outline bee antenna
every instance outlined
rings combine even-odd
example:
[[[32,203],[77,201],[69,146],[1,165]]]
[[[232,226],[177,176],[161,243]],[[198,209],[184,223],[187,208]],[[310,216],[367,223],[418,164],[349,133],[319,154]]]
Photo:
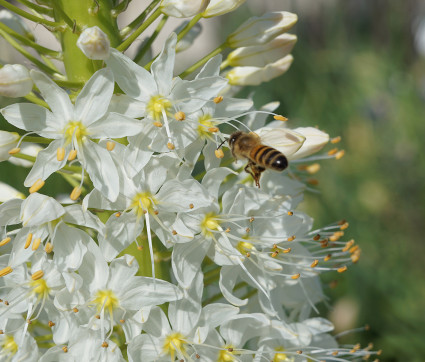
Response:
[[[229,140],[228,138],[225,138],[220,144],[217,148],[217,150],[222,147],[222,146],[225,142]]]

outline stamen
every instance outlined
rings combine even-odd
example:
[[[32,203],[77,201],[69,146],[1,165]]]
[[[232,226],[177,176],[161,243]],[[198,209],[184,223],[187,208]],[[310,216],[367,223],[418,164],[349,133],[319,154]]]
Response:
[[[19,153],[21,150],[21,148],[17,147],[14,148],[8,151],[9,154],[12,155]]]
[[[82,190],[79,186],[75,186],[73,190],[70,195],[70,199],[74,201],[75,201],[80,197]]]
[[[104,341],[101,346],[104,348],[107,348],[108,347],[108,343],[105,341]]]
[[[33,246],[32,244],[32,249],[33,251],[37,250],[40,245],[41,241],[41,238],[36,238],[34,241]]]
[[[319,184],[319,181],[317,179],[309,178],[311,179],[307,179],[306,182],[311,185],[315,186]]]
[[[124,319],[120,319],[119,322],[123,324],[124,322],[125,324],[125,320]]]
[[[316,266],[318,265],[319,261],[318,259],[315,259],[311,265],[310,264],[311,268],[317,267]]]
[[[344,234],[344,232],[342,231],[336,231],[338,232],[334,232],[329,238],[329,240],[333,242],[339,240]]]
[[[324,257],[324,261],[326,262],[330,260],[332,256],[333,255],[329,254],[328,255]]]
[[[338,274],[339,273],[342,273],[346,271],[348,269],[347,266],[344,266],[337,269]]]
[[[340,142],[341,140],[341,136],[339,136],[332,138],[330,141],[330,143],[335,144]]]
[[[190,205],[189,203],[189,208],[192,209],[194,208],[194,206],[192,202]]]
[[[1,277],[5,276],[9,274],[14,270],[9,266],[6,267],[1,270],[0,271],[0,277]]]
[[[48,325],[51,329],[54,325],[55,327],[55,323],[51,321],[49,321],[48,324]]]
[[[68,352],[68,348],[69,347],[65,346],[63,347],[62,348],[63,352],[66,353]]]
[[[316,163],[312,164],[306,167],[306,171],[310,174],[312,174],[317,173],[320,169],[320,165],[319,163]]]
[[[341,250],[344,252],[348,251],[354,244],[355,243],[354,239],[352,239],[346,243],[344,248]]]
[[[294,235],[290,237],[288,237],[287,241],[290,242],[294,240],[295,240],[296,236]]]
[[[320,234],[316,234],[313,238],[314,241],[318,241],[321,237]]]
[[[153,125],[156,127],[161,128],[163,126],[161,122],[157,121],[153,122]]]
[[[63,147],[59,147],[57,150],[57,159],[58,161],[62,161],[64,159],[65,155],[65,149]]]
[[[292,216],[294,213],[292,211],[288,211],[287,214],[288,216]]]
[[[78,313],[79,311],[79,309],[75,307],[71,310],[75,313]]]
[[[53,250],[53,244],[49,242],[47,242],[45,246],[45,249],[44,249],[47,254],[50,254]]]
[[[29,189],[29,193],[31,194],[36,192],[42,188],[44,186],[45,182],[43,180],[39,179],[38,180],[34,182],[34,183]]]
[[[24,249],[26,249],[30,246],[33,236],[32,232],[31,234],[30,232],[27,236],[26,241],[24,247]]]
[[[213,99],[214,103],[218,104],[219,103],[223,101],[223,96],[218,96]]]
[[[114,150],[116,143],[112,141],[107,141],[106,145],[106,149],[109,151],[110,151]]]
[[[300,273],[298,273],[293,275],[292,274],[291,279],[295,280],[300,278]]]
[[[335,158],[337,160],[341,159],[345,154],[345,151],[344,150],[340,150],[340,151],[336,153]]]
[[[349,227],[349,223],[347,222],[346,222],[340,226],[340,229],[343,230],[347,229]]]
[[[11,240],[11,238],[9,237],[7,237],[0,242],[0,247],[5,245],[9,243]]]
[[[167,148],[170,150],[174,150],[175,148],[174,144],[170,142],[167,143]]]
[[[217,127],[211,127],[207,129],[209,130],[208,131],[212,133],[215,133],[219,131],[219,128]]]
[[[185,120],[186,116],[184,112],[180,111],[179,111],[175,113],[174,116],[177,121],[181,121]]]
[[[120,212],[118,212],[114,214],[116,216],[114,217],[118,217],[117,218],[121,216],[122,213]]]
[[[215,154],[216,158],[220,159],[224,157],[224,153],[222,149],[217,149],[216,151],[215,149]]]
[[[39,271],[34,272],[31,277],[33,281],[40,279],[44,276],[44,272],[41,270],[37,270]]]
[[[76,158],[77,154],[77,150],[73,149],[69,152],[67,160],[69,161],[73,161]]]
[[[338,151],[338,148],[334,148],[330,150],[329,150],[327,154],[330,156],[331,156],[335,155]]]
[[[285,117],[281,115],[275,115],[273,118],[276,120],[284,121],[288,121],[288,118]]]

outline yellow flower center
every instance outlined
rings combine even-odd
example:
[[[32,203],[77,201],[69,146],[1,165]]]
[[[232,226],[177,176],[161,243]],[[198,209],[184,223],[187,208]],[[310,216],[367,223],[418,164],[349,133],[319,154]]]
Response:
[[[238,251],[242,254],[245,254],[249,252],[249,251],[254,249],[254,245],[252,243],[248,242],[244,242],[240,241],[242,242],[238,242],[237,247]]]
[[[282,347],[278,347],[274,349],[277,353],[276,352],[272,361],[273,362],[280,362],[287,361],[287,355],[282,351],[286,350]]]
[[[161,96],[162,95],[157,95],[152,97],[151,98],[147,105],[147,110],[150,117],[156,121],[159,121],[162,117],[164,110],[166,114],[169,115],[171,114],[172,103],[168,99]]]
[[[151,193],[147,192],[141,192],[136,195],[133,199],[131,204],[131,208],[135,211],[138,216],[141,216],[144,212],[148,212],[152,213],[154,210],[154,206],[158,203]]]
[[[42,299],[48,296],[50,289],[47,285],[46,280],[41,278],[36,280],[32,280],[30,283],[31,291],[32,289],[32,294],[36,294],[38,297]]]
[[[185,349],[184,345],[187,343],[184,341],[184,337],[182,334],[178,333],[174,333],[168,336],[167,336],[164,342],[163,349],[163,351],[167,354],[171,356],[171,360],[174,361],[175,357],[176,351],[180,351],[180,355],[185,353]]]
[[[73,137],[77,140],[78,143],[81,143],[82,138],[88,134],[86,127],[79,121],[69,121],[65,128],[65,137],[66,141],[68,144],[72,141]]]
[[[211,115],[207,114],[204,115],[199,117],[198,120],[199,125],[198,126],[198,132],[200,136],[200,137],[205,138],[211,135],[209,129],[215,127],[214,123],[211,121],[212,117]]]
[[[233,346],[227,345],[223,347],[224,349],[219,352],[219,356],[218,357],[217,362],[231,362],[236,360],[235,355],[238,353],[234,351],[233,350]]]
[[[99,311],[100,311],[103,307],[111,313],[112,313],[113,310],[119,306],[119,301],[117,297],[115,295],[112,290],[101,290],[97,291],[95,299],[94,298],[93,303],[97,305],[98,312]]]
[[[18,350],[18,346],[14,340],[13,336],[6,335],[2,341],[0,350],[2,350],[8,354],[12,355],[16,354],[17,350]]]
[[[217,215],[213,213],[210,213],[206,214],[202,222],[201,223],[201,229],[202,233],[206,236],[212,236],[212,231],[214,230],[218,230],[221,221],[220,221],[216,219]]]

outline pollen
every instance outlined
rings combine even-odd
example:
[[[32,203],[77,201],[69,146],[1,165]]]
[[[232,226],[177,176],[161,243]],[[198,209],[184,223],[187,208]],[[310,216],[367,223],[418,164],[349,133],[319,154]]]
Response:
[[[63,147],[59,147],[57,150],[57,159],[58,161],[62,161],[64,159],[65,155],[65,149]]]
[[[39,271],[34,272],[31,277],[32,280],[36,280],[40,279],[44,276],[44,272],[41,270],[37,270]]]
[[[66,353],[68,352],[68,348],[69,347],[65,346],[63,347],[62,348],[63,352]]]
[[[67,160],[69,161],[73,161],[76,157],[77,155],[77,151],[74,149],[73,149],[69,152]]]
[[[70,144],[73,140],[74,138],[79,144],[82,140],[82,138],[88,134],[86,128],[81,121],[69,121],[65,127],[64,132],[65,137],[67,145],[68,144]]]
[[[11,240],[11,238],[9,237],[4,238],[6,239],[1,240],[0,245],[0,247],[5,245],[9,243]]]
[[[21,149],[17,147],[15,148],[14,148],[8,151],[9,154],[12,155],[19,153],[21,150]]]
[[[294,235],[290,237],[288,237],[287,241],[290,242],[294,240],[295,240],[296,236]]]
[[[164,344],[162,349],[166,354],[171,356],[171,360],[174,361],[175,359],[176,351],[181,352],[178,354],[185,354],[185,346],[183,346],[187,343],[184,341],[184,337],[182,334],[178,333],[174,333],[169,335],[165,338]]]
[[[49,242],[48,242],[45,244],[45,248],[44,249],[47,254],[50,254],[53,250],[53,244]]]
[[[174,116],[177,121],[182,121],[186,119],[186,116],[184,112],[180,111],[179,111],[175,113]]]
[[[113,151],[115,147],[116,143],[112,141],[107,141],[106,145],[106,149],[109,151]]]
[[[39,179],[36,181],[35,181],[33,185],[29,188],[29,192],[30,194],[34,193],[38,191],[44,186],[45,182],[43,180]]]
[[[201,230],[203,234],[207,236],[211,236],[213,231],[218,229],[220,224],[220,221],[216,219],[217,214],[216,216],[214,213],[210,213],[206,214],[202,222],[201,223]]]
[[[292,249],[291,248],[287,248],[282,250],[283,253],[287,253],[291,252]]]
[[[287,214],[288,216],[292,216],[294,213],[292,211],[288,211]]]
[[[70,195],[70,199],[74,201],[75,201],[80,197],[82,190],[80,187],[76,186],[73,190]]]
[[[222,149],[217,149],[216,151],[215,149],[215,154],[216,158],[221,159],[224,157],[224,153]]]
[[[51,328],[56,325],[55,324],[53,321],[49,321],[48,324],[49,327]]]
[[[210,133],[209,129],[213,128],[215,126],[212,120],[212,116],[208,114],[206,114],[199,117],[198,120],[199,125],[198,126],[198,132],[201,137],[206,138],[208,137]]]
[[[169,100],[165,98],[160,95],[156,95],[156,96],[151,97],[147,105],[147,110],[150,116],[153,120],[157,121],[161,119],[164,111],[168,116],[170,109],[171,111],[172,104]]]
[[[240,360],[235,357],[236,352],[235,352],[233,347],[229,346],[224,346],[222,350],[219,353],[219,355],[217,361],[224,362],[232,362],[238,360]]]
[[[344,252],[348,251],[354,244],[355,243],[354,239],[351,239],[351,240],[347,242],[342,250]]]
[[[344,232],[342,231],[336,231],[338,232],[334,232],[329,238],[329,240],[333,242],[339,240],[344,234]]]
[[[207,129],[209,130],[208,131],[212,133],[215,133],[219,131],[219,128],[217,127],[211,127]]]
[[[190,205],[189,203],[189,208],[192,209],[194,208],[194,206],[192,202]]]
[[[0,277],[1,277],[5,276],[9,274],[14,270],[9,266],[6,267],[0,270]]]
[[[276,352],[272,361],[273,362],[286,362],[287,360],[287,355],[283,352],[286,350],[282,347],[279,347],[275,348],[275,350]]]
[[[45,279],[39,278],[41,279],[34,280],[30,282],[30,285],[32,289],[32,294],[40,296],[44,298],[47,297],[50,291],[50,288],[49,288]]]
[[[346,222],[340,226],[340,230],[344,230],[348,228],[349,226],[349,224],[350,223]]]
[[[326,262],[330,260],[332,256],[333,255],[329,254],[324,257],[324,261]]]
[[[33,251],[37,250],[41,243],[41,238],[36,238],[33,243],[32,245],[32,249]]]
[[[101,311],[103,307],[110,312],[119,307],[119,300],[113,292],[112,290],[100,290],[98,291],[97,291],[95,299],[93,301],[93,305],[94,303],[97,307],[98,311]]]
[[[105,341],[104,341],[101,346],[104,348],[107,348],[109,346],[107,342]]]
[[[250,251],[254,249],[254,245],[252,243],[246,242],[238,242],[237,246],[237,250],[242,254],[246,254]]]
[[[219,103],[223,101],[223,96],[218,96],[213,99],[214,103],[218,104]]]
[[[283,122],[288,121],[288,118],[281,115],[275,115],[273,118],[276,120],[285,121]]]

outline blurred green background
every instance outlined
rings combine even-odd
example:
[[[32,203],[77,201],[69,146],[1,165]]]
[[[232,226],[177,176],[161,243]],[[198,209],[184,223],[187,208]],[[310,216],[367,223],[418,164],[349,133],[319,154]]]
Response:
[[[348,336],[343,340],[352,343],[360,342],[363,347],[372,341],[376,349],[383,349],[380,361],[425,361],[425,269],[423,260],[425,253],[424,229],[425,217],[425,55],[421,57],[413,44],[418,21],[425,18],[425,4],[418,0],[359,0],[327,1],[309,0],[314,6],[314,11],[295,1],[289,2],[289,10],[299,14],[299,22],[293,31],[299,37],[293,53],[295,60],[288,73],[257,90],[255,100],[259,105],[275,100],[281,101],[280,113],[290,118],[290,127],[316,125],[325,130],[332,136],[342,136],[342,142],[337,146],[346,150],[346,155],[340,160],[323,161],[318,175],[320,194],[307,194],[304,207],[315,219],[315,226],[319,227],[344,218],[349,221],[350,226],[346,233],[348,239],[354,238],[363,250],[360,262],[341,275],[325,276],[326,281],[338,279],[338,287],[326,289],[335,308],[327,312],[338,328],[352,328],[368,324],[371,330]],[[22,184],[28,170],[0,162],[0,180],[9,183],[21,191],[26,191]],[[71,187],[55,175],[47,181],[46,187],[54,194],[60,191],[71,192]],[[258,16],[261,9],[245,6],[239,10],[238,19],[244,19],[253,12]],[[234,30],[236,22],[232,14],[221,19],[224,31]],[[274,10],[283,10],[282,3],[275,2]],[[1,122],[1,128],[11,130]]]

